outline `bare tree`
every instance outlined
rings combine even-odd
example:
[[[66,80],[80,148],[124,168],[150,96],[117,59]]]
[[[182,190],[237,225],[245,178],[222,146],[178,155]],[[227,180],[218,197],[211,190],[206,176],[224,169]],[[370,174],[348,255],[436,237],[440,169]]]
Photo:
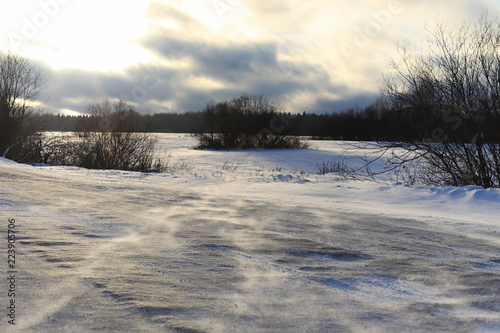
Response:
[[[8,52],[0,51],[0,152],[5,157],[17,160],[28,159],[33,153],[33,148],[36,144],[37,139],[32,136],[36,133],[36,128],[30,116],[36,108],[34,104],[40,93],[42,84],[41,72],[39,68],[30,62],[27,58]]]
[[[418,182],[460,186],[477,185],[485,187],[500,187],[500,83],[500,24],[496,21],[490,20],[486,14],[476,21],[463,23],[458,29],[439,22],[435,30],[431,32],[425,48],[418,50],[408,43],[398,45],[399,59],[391,62],[392,72],[383,79],[381,90],[383,108],[385,112],[408,112],[420,115],[423,122],[414,126],[422,126],[421,139],[408,142],[382,142],[382,146],[389,148],[399,148],[391,160],[394,166],[403,168]],[[435,124],[433,129],[423,125],[424,121]]]

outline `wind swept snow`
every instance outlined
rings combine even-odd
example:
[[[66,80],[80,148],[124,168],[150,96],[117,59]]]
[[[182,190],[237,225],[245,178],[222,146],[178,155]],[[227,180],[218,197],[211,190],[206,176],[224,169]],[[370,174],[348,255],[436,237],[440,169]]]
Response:
[[[500,191],[471,187],[462,188],[414,187],[385,181],[380,183],[343,181],[332,175],[316,176],[317,164],[343,154],[342,144],[331,142],[313,142],[313,149],[284,151],[199,151],[191,149],[193,138],[177,135],[161,135],[161,143],[171,156],[171,163],[190,163],[191,170],[157,174],[93,170],[68,167],[31,167],[0,159],[0,217],[4,234],[3,251],[7,253],[7,219],[16,220],[16,326],[9,325],[5,309],[0,316],[0,332],[78,332],[101,331],[126,332],[392,332],[409,331],[500,332],[500,205]],[[0,273],[0,302],[4,310],[8,305],[6,255]]]

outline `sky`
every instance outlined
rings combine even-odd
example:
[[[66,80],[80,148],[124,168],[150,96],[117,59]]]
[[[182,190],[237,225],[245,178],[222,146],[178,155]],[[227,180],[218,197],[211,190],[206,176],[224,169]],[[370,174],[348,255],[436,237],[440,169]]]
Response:
[[[500,0],[369,0],[301,0],[145,0],[137,1],[99,0],[32,0],[14,1],[0,0],[0,50],[13,52],[32,59],[43,71],[44,85],[39,101],[45,112],[67,114],[85,113],[87,106],[106,98],[113,100],[123,99],[135,105],[138,111],[146,113],[198,111],[203,109],[207,102],[228,99],[245,94],[256,96],[262,95],[283,106],[287,112],[305,112],[325,113],[365,107],[375,101],[383,74],[387,72],[390,59],[395,57],[395,42],[405,40],[421,43],[436,20],[445,20],[451,25],[480,16],[487,10],[492,18],[500,15]]]

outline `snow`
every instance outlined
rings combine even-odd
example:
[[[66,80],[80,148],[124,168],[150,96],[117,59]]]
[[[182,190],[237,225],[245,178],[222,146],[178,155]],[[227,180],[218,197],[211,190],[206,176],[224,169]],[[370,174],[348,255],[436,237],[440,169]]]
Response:
[[[354,165],[361,165],[364,152],[346,150],[346,143],[314,140],[311,149],[242,151],[203,151],[192,149],[196,142],[188,135],[161,134],[159,143],[175,172],[145,174],[120,171],[89,170],[72,167],[27,166],[0,159],[0,218],[6,235],[7,219],[15,219],[18,238],[16,245],[16,326],[9,325],[5,314],[0,314],[0,331],[43,332],[133,331],[138,332],[292,332],[359,331],[382,332],[419,331],[500,332],[500,255],[499,190],[474,187],[413,187],[381,178],[378,182],[345,180],[334,174],[318,175],[318,164],[335,159],[345,159]],[[0,271],[0,303],[7,305],[7,261]],[[380,160],[373,168],[383,167]]]

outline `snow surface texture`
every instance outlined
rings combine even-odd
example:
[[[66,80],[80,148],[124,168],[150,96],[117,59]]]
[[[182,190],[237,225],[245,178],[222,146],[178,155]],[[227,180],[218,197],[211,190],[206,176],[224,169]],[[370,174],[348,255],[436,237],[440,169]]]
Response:
[[[342,145],[334,142],[314,142],[311,150],[271,151],[198,151],[189,148],[195,143],[189,136],[161,135],[161,145],[169,151],[171,164],[191,164],[191,170],[156,174],[93,170],[68,167],[31,167],[0,159],[0,215],[3,253],[7,252],[7,220],[14,217],[18,234],[16,258],[18,274],[16,300],[16,327],[8,325],[5,310],[0,312],[0,332],[321,332],[398,332],[405,331],[500,332],[500,191],[477,188],[412,187],[399,184],[343,181],[333,174],[316,176],[317,164],[342,154]],[[4,310],[7,305],[6,257],[0,265],[0,303]]]

